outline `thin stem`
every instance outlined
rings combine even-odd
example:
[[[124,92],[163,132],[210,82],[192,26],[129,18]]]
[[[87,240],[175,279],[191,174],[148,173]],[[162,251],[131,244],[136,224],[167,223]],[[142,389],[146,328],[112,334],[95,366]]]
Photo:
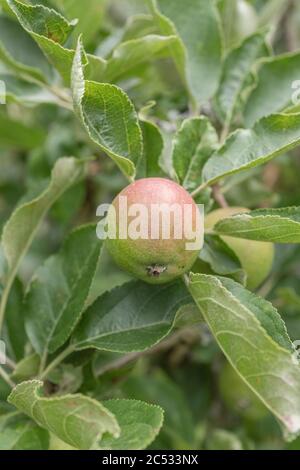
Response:
[[[214,185],[212,189],[214,200],[218,203],[220,207],[225,208],[229,207],[228,206],[228,204],[224,196],[218,183]]]
[[[6,308],[10,292],[15,276],[16,272],[15,273],[15,269],[10,275],[5,286],[3,290],[1,299],[0,304],[0,337],[3,325]]]
[[[51,362],[45,370],[41,373],[39,378],[42,380],[46,379],[50,372],[54,369],[69,355],[75,351],[74,345],[71,345],[68,347]]]
[[[41,376],[43,372],[46,367],[46,366],[48,355],[46,348],[41,357],[41,359],[39,369],[39,376]]]
[[[1,363],[5,363],[6,366],[12,370],[14,370],[16,367],[16,363],[9,358],[7,356],[0,353],[0,361]]]
[[[16,385],[10,378],[8,374],[6,372],[1,366],[0,368],[0,375],[7,384],[12,388],[14,388]]]
[[[220,136],[220,143],[222,146],[225,141],[228,135],[230,130],[230,126],[229,122],[225,122],[225,123]]]

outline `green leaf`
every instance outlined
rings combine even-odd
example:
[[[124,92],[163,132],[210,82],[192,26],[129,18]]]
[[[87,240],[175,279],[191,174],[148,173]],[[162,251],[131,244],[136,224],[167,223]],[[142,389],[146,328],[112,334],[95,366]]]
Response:
[[[206,235],[204,245],[199,254],[199,259],[203,261],[208,264],[215,273],[222,275],[230,275],[234,279],[241,283],[245,283],[245,273],[241,267],[241,264],[237,256],[223,240],[217,236],[211,235]]]
[[[290,53],[261,61],[257,76],[257,84],[248,98],[247,104],[244,111],[245,121],[248,127],[252,126],[254,122],[261,118],[282,110],[292,103],[293,88],[292,87],[293,82],[299,79],[300,57],[300,53]]]
[[[74,60],[72,72],[72,84],[74,107],[76,113],[82,122],[92,140],[117,163],[119,167],[127,177],[134,178],[135,172],[135,167],[142,155],[142,138],[141,131],[136,113],[132,104],[127,95],[119,88],[113,85],[100,83],[84,80],[84,65],[82,61],[84,54],[83,48],[80,39],[79,41]]]
[[[274,307],[263,299],[256,297],[238,284],[228,279],[199,274],[191,275],[189,289],[208,324],[218,343],[229,361],[244,381],[278,419],[289,434],[297,434],[300,430],[300,367],[292,361],[292,355],[290,349],[286,349],[288,341],[284,326]]]
[[[41,395],[42,382],[33,379],[33,381],[23,382],[15,387],[8,398],[8,402],[12,404],[18,409],[33,419],[38,425],[52,433],[65,442],[78,449],[87,450],[96,448],[104,433],[109,433],[118,438],[120,432],[118,424],[112,413],[99,402],[89,397],[78,394],[48,398]]]
[[[187,78],[186,65],[187,61],[186,52],[184,44],[182,40],[179,36],[175,26],[170,19],[163,15],[159,10],[157,6],[157,0],[149,0],[149,5],[156,25],[158,29],[163,35],[168,36],[174,36],[174,35],[178,37],[177,41],[170,47],[170,52],[178,72],[183,82],[188,90],[190,94],[192,94],[188,82]]]
[[[243,450],[243,446],[238,436],[231,432],[221,429],[214,429],[208,437],[206,446],[208,450]]]
[[[84,2],[76,0],[56,0],[57,6],[62,9],[66,17],[71,18],[78,18],[78,22],[74,30],[75,38],[82,33],[85,44],[89,44],[94,38],[101,27],[105,11],[105,6],[106,2],[103,0],[85,0]]]
[[[5,416],[0,418],[0,431],[1,435],[0,446],[0,450],[48,450],[49,438],[48,432],[38,426],[30,420],[18,414],[11,413],[5,420]]]
[[[214,228],[215,232],[228,235],[235,237],[261,241],[269,241],[277,243],[300,243],[300,207],[289,207],[291,208],[269,209],[260,209],[243,214],[233,216],[233,217],[224,219],[216,224]]]
[[[171,331],[176,319],[176,314],[181,306],[191,303],[191,298],[181,280],[164,286],[157,286],[149,285],[140,281],[133,281],[102,295],[88,308],[73,335],[72,343],[76,350],[90,348],[118,352],[127,352],[144,350],[156,344]]]
[[[221,72],[222,52],[221,28],[217,10],[213,1],[209,0],[185,0],[184,4],[184,8],[178,8],[178,4],[172,0],[157,0],[157,4],[161,13],[170,20],[174,26],[186,49],[186,64],[185,62],[187,80],[192,93],[198,102],[205,102],[213,95],[217,88]]]
[[[10,274],[15,274],[22,259],[30,246],[41,221],[49,209],[58,198],[69,188],[83,176],[84,172],[84,162],[71,157],[64,157],[57,161],[52,171],[51,180],[48,187],[37,197],[19,206],[13,213],[4,227],[2,237],[2,243],[4,254],[7,260]]]
[[[57,12],[42,5],[30,5],[22,3],[17,0],[7,0],[9,6],[16,16],[21,25],[25,30],[34,39],[49,61],[59,72],[62,76],[67,84],[69,83],[71,66],[74,55],[74,50],[63,48],[63,45],[76,24],[76,22],[70,22]]]
[[[296,147],[300,144],[300,114],[275,114],[259,120],[252,129],[239,129],[230,135],[222,147],[213,154],[206,164],[203,170],[203,178],[206,184],[212,184],[226,176],[264,164],[277,156]]]
[[[160,436],[169,438],[177,450],[184,449],[197,449],[195,434],[195,427],[189,401],[187,399],[182,389],[174,381],[169,378],[167,374],[160,369],[155,369],[154,371],[146,375],[137,372],[128,377],[122,388],[128,397],[135,397],[140,400],[145,400],[151,403],[155,403],[162,407],[164,411],[164,421]]]
[[[42,145],[45,139],[46,135],[43,129],[42,129],[37,126],[33,127],[26,125],[22,122],[10,118],[4,114],[0,114],[0,147],[18,150],[29,150],[33,149]]]
[[[102,246],[102,242],[97,238],[95,225],[87,225],[74,230],[65,242],[59,254],[51,257],[36,271],[25,299],[25,322],[27,334],[38,354],[52,353],[65,343],[78,322],[86,303],[95,274]]]
[[[17,279],[14,280],[8,301],[6,315],[4,325],[4,337],[7,348],[7,354],[12,358],[10,359],[20,360],[24,357],[26,342],[27,344],[27,338],[25,330],[24,318],[23,299],[24,295],[22,283]]]
[[[261,33],[257,33],[245,39],[243,43],[231,51],[229,53],[224,61],[223,70],[219,87],[215,97],[215,104],[218,114],[227,125],[229,125],[233,118],[234,113],[250,74],[254,63],[261,57],[268,55],[268,49],[265,42],[265,35]]]
[[[51,80],[52,76],[51,68],[38,46],[22,28],[16,21],[4,16],[0,16],[0,60],[6,64],[10,68],[18,74],[28,80],[39,81],[45,83]]]
[[[218,145],[218,136],[216,131],[210,122],[205,116],[185,119],[175,136],[173,142],[173,153],[172,151],[173,166],[179,183],[190,191],[198,187],[202,181],[202,170],[206,162]]]
[[[145,403],[137,400],[117,399],[104,402],[105,407],[116,417],[121,429],[119,438],[115,439],[106,435],[100,442],[99,449],[104,450],[141,450],[147,448],[153,441],[159,432],[163,423],[163,410],[158,406]]]
[[[61,104],[59,98],[53,94],[45,88],[43,88],[37,84],[31,83],[15,76],[7,74],[0,74],[0,80],[5,83],[5,93],[4,98],[8,104],[12,102],[20,104],[23,106],[34,106],[43,103]],[[1,94],[0,97],[1,100]]]
[[[163,137],[159,129],[155,124],[150,121],[140,120],[140,125],[142,130],[143,138],[143,157],[139,165],[137,172],[139,177],[156,177],[164,175],[160,166],[160,158],[162,154],[164,147],[164,142]]]
[[[27,380],[37,376],[39,372],[40,361],[40,357],[34,352],[32,355],[26,356],[16,364],[16,366],[11,376],[12,380],[19,382]]]
[[[110,59],[108,60],[103,77],[101,77],[101,81],[108,82],[115,82],[125,76],[136,67],[143,64],[148,63],[153,60],[169,56],[170,54],[170,49],[177,40],[177,36],[166,36],[156,35],[148,35],[141,38],[130,40],[120,44],[119,46],[115,48]]]

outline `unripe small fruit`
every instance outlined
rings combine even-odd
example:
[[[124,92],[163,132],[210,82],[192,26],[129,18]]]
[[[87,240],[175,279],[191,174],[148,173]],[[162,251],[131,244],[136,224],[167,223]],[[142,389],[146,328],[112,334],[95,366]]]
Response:
[[[267,242],[255,241],[227,236],[221,237],[228,246],[232,249],[239,259],[242,267],[247,272],[247,287],[253,290],[259,286],[264,281],[271,271],[274,255],[274,244]],[[238,207],[230,207],[226,208],[218,209],[205,216],[205,229],[212,229],[218,221],[236,214],[241,213],[249,212],[249,209]]]
[[[148,221],[147,238],[141,238],[133,239],[129,237],[123,239],[119,236],[120,222],[120,216],[116,217],[117,238],[111,237],[107,239],[107,248],[118,265],[136,277],[148,283],[157,284],[169,282],[186,272],[193,264],[199,252],[199,248],[193,249],[187,249],[187,244],[193,242],[183,229],[181,238],[175,237],[174,230],[178,228],[178,221],[171,213],[170,222],[170,238],[165,238],[161,229],[151,216]],[[125,188],[113,201],[113,207],[118,215],[121,204],[121,196],[126,198],[128,211],[136,204],[143,205],[149,215],[154,206],[160,205],[177,206],[181,210],[188,204],[191,210],[190,227],[196,234],[197,223],[199,215],[198,208],[193,199],[185,189],[171,180],[160,178],[144,178],[136,181]],[[159,235],[156,239],[153,238],[151,229],[157,227]],[[128,220],[127,229],[132,221],[132,217]],[[164,223],[164,217],[160,217],[160,222]]]
[[[268,416],[268,411],[266,407],[252,391],[243,381],[237,373],[229,363],[226,363],[223,368],[219,377],[219,386],[220,394],[225,404],[229,410],[249,420],[258,420]]]

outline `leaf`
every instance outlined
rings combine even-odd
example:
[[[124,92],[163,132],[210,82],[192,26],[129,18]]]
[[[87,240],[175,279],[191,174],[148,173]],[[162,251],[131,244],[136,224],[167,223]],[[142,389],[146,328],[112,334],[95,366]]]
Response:
[[[215,273],[222,275],[229,275],[238,282],[245,283],[245,273],[242,268],[239,260],[235,253],[231,249],[222,239],[217,236],[211,235],[206,235],[204,245],[199,254],[199,259],[203,261],[208,264]]]
[[[36,271],[25,299],[25,322],[27,334],[36,351],[41,355],[49,352],[53,353],[68,339],[79,320],[85,305],[97,267],[102,245],[101,241],[97,238],[95,225],[89,225],[78,228],[72,232],[65,242],[59,254],[51,257]]]
[[[0,113],[0,143],[1,147],[6,148],[18,150],[29,150],[33,149],[42,145],[45,139],[46,135],[43,129],[39,128],[38,126],[32,127],[28,125],[23,124],[21,121],[17,121],[8,117],[8,116]]]
[[[73,347],[77,350],[92,348],[116,352],[127,352],[144,350],[156,344],[170,332],[175,322],[176,314],[181,306],[191,303],[191,298],[181,280],[164,286],[157,286],[149,285],[140,281],[132,281],[100,296],[86,311],[71,340]]]
[[[57,161],[52,171],[51,180],[48,187],[40,195],[33,199],[20,205],[13,213],[3,229],[2,240],[3,251],[8,263],[10,276],[14,276],[24,255],[30,246],[41,221],[53,203],[70,187],[83,176],[84,162],[71,157],[64,157]]]
[[[24,322],[23,298],[24,296],[22,283],[17,279],[14,280],[8,301],[4,326],[4,338],[6,343],[8,355],[13,359],[17,360],[21,360],[24,356],[27,339]]]
[[[8,402],[12,404],[18,409],[33,419],[38,425],[52,433],[65,442],[78,449],[87,450],[96,448],[104,433],[109,433],[118,438],[120,432],[118,424],[112,413],[99,402],[89,397],[78,394],[48,398],[41,395],[42,382],[33,379],[33,381],[23,382],[15,387],[8,398]]]
[[[173,150],[172,154],[173,164],[177,177],[179,183],[184,186],[187,190],[191,191],[200,185],[202,181],[202,170],[206,162],[218,145],[218,136],[216,131],[210,122],[205,116],[185,119],[175,136],[173,142]]]
[[[27,380],[37,376],[39,372],[40,358],[37,354],[33,353],[32,355],[26,356],[16,364],[16,366],[11,376],[12,380],[19,382]]]
[[[89,44],[95,37],[102,24],[104,18],[105,8],[105,1],[101,0],[85,0],[84,2],[75,0],[56,0],[58,7],[63,9],[64,14],[69,18],[78,18],[78,22],[74,30],[75,37],[82,33],[85,44]]]
[[[193,417],[190,406],[190,402],[187,399],[183,391],[178,384],[169,378],[167,374],[160,369],[156,369],[151,373],[145,376],[138,373],[130,375],[122,387],[127,397],[134,397],[151,403],[155,403],[162,407],[164,411],[164,421],[160,436],[169,438],[176,449],[198,449],[195,437],[195,429]]]
[[[160,166],[160,158],[162,154],[164,146],[164,142],[163,137],[159,129],[155,124],[150,121],[144,120],[140,120],[140,125],[142,130],[143,138],[143,157],[139,165],[137,172],[139,177],[156,177],[164,175]]]
[[[222,147],[213,154],[204,167],[203,172],[203,178],[206,183],[211,185],[226,176],[264,164],[277,156],[294,148],[300,144],[300,113],[298,114],[275,114],[262,119],[256,123],[253,129],[239,129],[230,135]]]
[[[176,36],[164,36],[151,34],[140,38],[130,40],[122,43],[114,49],[111,58],[107,61],[107,65],[101,81],[108,82],[115,82],[128,74],[134,68],[145,63],[148,63],[152,60],[165,57],[170,55],[170,49],[177,40]]]
[[[127,177],[133,178],[135,174],[135,166],[141,157],[142,153],[142,137],[136,113],[131,102],[125,93],[119,88],[113,85],[93,82],[84,80],[84,67],[82,60],[84,53],[82,46],[81,41],[79,40],[77,49],[74,60],[72,72],[72,84],[74,107],[76,113],[82,122],[92,140],[117,163],[119,167]]]
[[[25,31],[30,34],[42,50],[49,61],[58,71],[62,77],[66,85],[70,85],[72,65],[76,51],[62,46],[72,30],[77,25],[75,21],[70,22],[54,10],[40,5],[33,6],[24,4],[16,0],[7,0],[11,8],[14,12]],[[87,54],[85,58],[87,63],[87,74],[89,78],[102,75],[106,65],[106,61],[95,55]]]
[[[43,103],[61,104],[58,98],[45,88],[43,88],[37,84],[31,83],[15,76],[7,74],[0,74],[0,80],[5,83],[5,97],[6,103],[11,103],[11,102],[20,104],[23,106],[34,106]],[[1,101],[1,94],[0,99]]]
[[[178,37],[177,41],[170,47],[170,52],[180,77],[185,85],[188,91],[191,93],[187,78],[186,68],[186,64],[187,60],[185,47],[183,42],[179,36],[174,23],[160,12],[157,6],[157,0],[149,0],[149,5],[154,18],[154,21],[158,29],[163,35],[168,36],[174,36],[174,35]]]
[[[22,28],[17,22],[10,18],[4,16],[0,16],[0,59],[10,68],[18,74],[28,80],[39,81],[45,83],[52,79],[52,75],[51,68],[38,46]]]
[[[215,106],[220,117],[229,125],[233,118],[234,112],[239,101],[241,99],[241,95],[254,64],[259,58],[268,55],[268,49],[265,40],[265,35],[261,33],[257,33],[243,40],[241,45],[230,51],[224,62],[220,84],[215,97]]]
[[[184,8],[178,8],[178,4],[172,0],[157,0],[157,4],[161,13],[173,23],[186,49],[186,72],[187,80],[193,95],[198,102],[205,102],[213,95],[216,90],[220,76],[221,71],[222,51],[221,28],[217,10],[213,1],[209,0],[185,0],[184,4]]]
[[[289,434],[297,434],[300,430],[300,367],[292,361],[291,351],[282,346],[288,342],[284,326],[274,308],[268,302],[250,293],[239,285],[228,279],[199,274],[191,275],[189,289],[218,343],[229,361],[244,381],[283,425]]]
[[[233,217],[224,219],[216,224],[214,228],[215,232],[228,235],[235,237],[261,241],[270,241],[276,243],[300,243],[300,207],[289,207],[291,208],[269,209],[260,209],[243,214],[233,216]]]
[[[12,416],[8,415],[7,419],[0,418],[0,431],[1,435],[0,446],[0,450],[47,450],[48,448],[49,439],[48,432],[38,426],[33,422],[18,414],[15,417],[12,413]]]
[[[241,441],[238,436],[231,432],[221,429],[214,429],[209,436],[207,442],[206,446],[208,450],[243,450],[243,446]]]
[[[34,39],[49,61],[59,72],[62,76],[67,84],[69,83],[71,66],[74,55],[74,50],[64,48],[63,46],[77,22],[70,22],[57,12],[42,5],[30,5],[22,3],[17,0],[7,0],[8,5],[15,14],[18,20],[27,33]]]
[[[257,84],[248,98],[244,113],[246,125],[249,127],[260,118],[281,111],[291,103],[293,92],[292,83],[299,79],[300,57],[300,53],[289,53],[283,55],[261,61],[259,69],[257,73]]]
[[[163,422],[163,410],[158,406],[149,404],[136,400],[119,399],[109,400],[104,402],[106,408],[116,417],[121,429],[120,436],[116,439],[106,436],[100,441],[99,449],[104,450],[141,450],[147,448],[153,441],[161,429]]]

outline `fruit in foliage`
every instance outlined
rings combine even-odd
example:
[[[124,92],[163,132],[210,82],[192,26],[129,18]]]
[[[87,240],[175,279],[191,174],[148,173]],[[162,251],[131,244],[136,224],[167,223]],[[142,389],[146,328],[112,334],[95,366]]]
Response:
[[[268,415],[268,410],[260,400],[243,381],[229,363],[225,363],[219,377],[219,390],[222,399],[229,410],[247,419],[256,421],[265,417]]]
[[[259,286],[264,281],[271,271],[274,255],[274,246],[272,243],[242,239],[226,236],[222,236],[223,241],[232,249],[239,259],[243,268],[247,275],[247,287],[253,290]],[[229,207],[215,210],[205,217],[205,225],[206,229],[212,229],[219,220],[226,218],[239,213],[248,212],[248,209],[239,207]]]
[[[107,240],[107,247],[113,258],[120,267],[143,281],[154,284],[166,283],[183,274],[192,266],[198,255],[199,247],[188,250],[187,244],[194,242],[190,234],[186,234],[185,228],[187,224],[183,223],[178,226],[178,220],[170,210],[170,224],[169,237],[165,236],[160,222],[166,222],[166,214],[158,219],[150,216],[152,208],[162,204],[169,208],[176,204],[180,211],[184,208],[184,205],[188,205],[191,211],[191,217],[189,223],[189,230],[194,230],[195,235],[199,215],[198,208],[193,199],[185,189],[173,181],[162,178],[145,178],[136,181],[125,188],[113,201],[113,206],[116,212],[116,238],[110,236]],[[119,216],[124,214],[124,201],[125,199],[129,216],[125,228],[131,231],[133,223],[137,229],[146,231],[146,235],[136,239],[129,237],[122,239],[119,230],[122,224]],[[136,204],[142,205],[148,216],[147,226],[140,218],[140,225],[137,221],[142,214],[139,210],[135,212]],[[179,238],[176,234],[177,229],[182,234]],[[109,211],[108,219],[109,221],[111,211]],[[156,236],[152,236],[153,230]]]

